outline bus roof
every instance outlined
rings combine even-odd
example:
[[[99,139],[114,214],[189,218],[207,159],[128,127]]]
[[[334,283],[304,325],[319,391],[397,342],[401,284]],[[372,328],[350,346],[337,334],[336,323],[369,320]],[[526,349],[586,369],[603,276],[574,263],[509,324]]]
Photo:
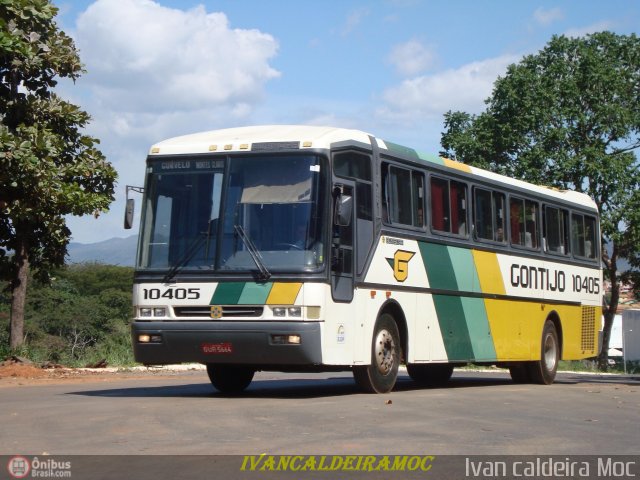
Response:
[[[300,142],[299,148],[329,149],[333,143],[349,140],[369,144],[369,135],[363,131],[331,127],[295,125],[269,125],[265,126],[255,126],[224,129],[198,133],[172,138],[153,145],[151,153],[169,154],[188,153],[207,153],[213,151],[229,151],[250,150],[253,143],[279,142]],[[309,147],[304,145],[311,143]]]
[[[372,137],[381,150],[420,162],[432,163],[451,169],[464,172],[495,182],[536,193],[596,210],[597,206],[588,195],[570,190],[562,190],[536,185],[431,154],[427,154],[391,142],[385,141],[359,130],[321,126],[299,125],[266,125],[264,126],[252,126],[215,130],[171,138],[155,144],[150,149],[149,155],[199,154],[203,153],[251,151],[254,144],[275,143],[289,144],[287,148],[312,149],[330,149],[333,144],[341,142],[350,142],[370,145]]]

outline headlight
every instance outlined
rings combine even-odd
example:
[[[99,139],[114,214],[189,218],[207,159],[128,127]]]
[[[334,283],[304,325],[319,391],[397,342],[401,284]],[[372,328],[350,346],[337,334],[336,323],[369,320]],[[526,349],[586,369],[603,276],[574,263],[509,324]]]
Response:
[[[166,307],[139,307],[139,316],[143,318],[158,317],[166,317],[167,313]]]

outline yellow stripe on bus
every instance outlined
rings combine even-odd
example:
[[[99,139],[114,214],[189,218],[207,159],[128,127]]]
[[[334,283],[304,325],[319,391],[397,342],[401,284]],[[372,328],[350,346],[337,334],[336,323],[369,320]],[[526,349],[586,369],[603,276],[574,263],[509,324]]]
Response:
[[[481,291],[483,293],[503,295],[506,293],[502,276],[496,254],[491,252],[486,252],[475,250],[473,250],[473,256],[480,283]]]
[[[290,305],[294,304],[303,283],[274,283],[270,293],[266,301],[266,305]]]
[[[562,343],[561,358],[565,360],[579,359],[597,353],[597,339],[592,349],[584,349],[582,342],[583,336],[591,337],[594,333],[582,331],[581,310],[580,306],[550,304],[502,299],[485,299],[485,305],[498,361],[525,360],[540,360],[542,332],[545,321],[549,318],[555,317],[560,319],[561,329],[559,333]]]
[[[533,332],[537,330],[540,316],[540,303],[522,302],[503,299],[499,300],[485,299],[485,305],[498,361],[517,360],[528,360],[533,358],[532,345],[540,345],[540,339],[533,340]]]
[[[449,167],[469,173],[471,173],[471,168],[469,165],[459,162],[444,158],[444,165]]]

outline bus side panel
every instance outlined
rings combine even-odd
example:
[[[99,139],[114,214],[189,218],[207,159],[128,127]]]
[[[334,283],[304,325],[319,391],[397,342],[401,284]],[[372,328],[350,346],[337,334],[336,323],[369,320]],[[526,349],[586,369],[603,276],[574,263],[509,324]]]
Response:
[[[388,236],[381,236],[379,241],[365,280],[372,287],[365,292],[365,319],[366,329],[362,329],[363,343],[356,352],[357,363],[370,361],[371,340],[376,319],[385,301],[395,301],[402,310],[407,322],[408,346],[407,359],[410,363],[422,361],[449,361],[433,296],[425,291],[430,287],[426,266],[421,254],[419,243],[415,241]],[[387,300],[387,291],[390,296]]]
[[[408,361],[411,363],[422,361],[448,361],[447,355],[432,295],[424,294],[417,294],[417,312],[414,331],[409,330],[409,344]]]
[[[324,321],[322,343],[322,363],[328,365],[352,365],[354,350],[357,350],[362,339],[362,311],[358,308],[361,302],[361,294],[356,290],[352,301],[348,303],[333,301],[331,295],[331,287],[327,285],[321,285],[325,290],[326,305],[323,310]]]
[[[520,360],[531,360],[533,351],[535,332],[542,332],[540,317],[540,305],[536,303],[520,302],[513,300],[494,300],[486,299],[485,304],[493,336],[496,353],[497,361]],[[534,342],[539,345],[539,339]]]
[[[423,263],[427,272],[443,340],[449,361],[492,361],[497,359],[492,331],[484,301],[478,294],[482,293],[481,284],[472,250],[465,248],[420,242],[419,246]]]
[[[484,301],[496,351],[496,359],[500,361],[513,360],[530,360],[532,345],[532,336],[529,332],[537,330],[537,326],[532,327],[529,322],[538,316],[540,308],[538,304],[504,299],[485,299]],[[473,255],[478,275],[482,293],[486,295],[506,296],[506,289],[497,254],[490,252],[474,250]]]

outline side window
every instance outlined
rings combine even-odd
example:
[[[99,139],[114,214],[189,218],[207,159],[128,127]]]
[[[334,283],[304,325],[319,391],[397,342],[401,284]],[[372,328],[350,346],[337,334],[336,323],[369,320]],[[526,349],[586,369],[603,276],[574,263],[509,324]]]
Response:
[[[408,225],[412,225],[412,199],[410,186],[411,184],[411,171],[407,169],[403,169],[391,166],[389,170],[389,212],[389,217],[392,223],[398,223]]]
[[[554,207],[546,206],[544,212],[544,227],[545,251],[556,254],[569,255],[569,232],[568,211]]]
[[[413,208],[413,225],[422,228],[425,226],[424,205],[424,196],[425,192],[424,185],[424,175],[417,172],[412,172],[412,186]]]
[[[592,259],[597,258],[596,221],[594,217],[572,213],[571,218],[571,234],[573,251],[575,256]]]
[[[383,197],[382,201],[383,209],[382,216],[385,223],[399,224],[422,228],[424,224],[424,177],[422,173],[393,165],[383,164],[382,180],[383,184]]]
[[[336,153],[333,158],[334,173],[338,176],[367,181],[371,181],[371,167],[370,156],[355,152]]]
[[[370,221],[373,219],[372,206],[372,188],[371,181],[372,177],[371,166],[371,160],[369,156],[358,152],[344,152],[333,155],[333,165],[335,175],[356,180],[357,197],[356,214],[357,218]]]
[[[468,232],[467,219],[467,187],[464,183],[437,177],[431,177],[431,201],[432,227],[434,231],[449,233],[466,236]]]
[[[535,202],[515,197],[510,197],[510,220],[511,242],[512,245],[533,249],[539,249],[538,241],[539,235],[538,204]]]
[[[505,242],[505,237],[504,233],[505,229],[504,221],[505,199],[504,194],[479,188],[474,188],[474,234],[477,239],[487,240],[499,242]]]

